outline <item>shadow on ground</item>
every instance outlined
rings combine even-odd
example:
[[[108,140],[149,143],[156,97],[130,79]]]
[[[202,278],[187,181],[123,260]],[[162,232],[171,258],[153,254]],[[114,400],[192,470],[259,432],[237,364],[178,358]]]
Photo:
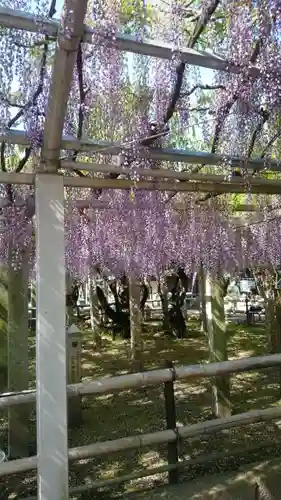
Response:
[[[132,390],[83,399],[83,427],[69,431],[69,447],[71,447],[166,429],[163,388],[162,384],[156,387]],[[113,478],[136,471],[158,467],[167,463],[166,445],[156,449],[145,449],[115,454],[107,458],[84,460],[70,466],[70,479],[73,486],[86,482]],[[144,334],[144,361],[146,370],[164,366],[164,361],[169,360],[178,365],[208,362],[208,344],[198,325],[192,323],[189,337],[182,340],[173,340],[158,333],[156,328],[152,328]],[[249,444],[267,440],[272,441],[281,438],[281,433],[274,423],[260,423],[223,431],[209,438],[189,440],[181,445],[181,459],[237,449]],[[260,373],[254,372],[231,376],[231,399],[233,413],[240,413],[251,409],[264,408],[274,405],[279,398],[280,386],[279,371],[271,369]],[[84,335],[83,358],[83,380],[97,378],[118,375],[130,372],[130,343],[121,339],[114,340],[108,335],[104,335],[99,351],[94,350],[91,331],[86,331]],[[186,425],[212,418],[211,410],[210,381],[201,379],[177,382],[175,386],[178,425]],[[241,325],[230,325],[228,329],[229,345],[229,358],[235,358],[267,354],[267,343],[264,329],[258,326],[247,328]],[[132,481],[111,489],[111,492],[123,495],[128,492],[150,487],[166,479],[168,474],[156,475]],[[19,493],[25,491],[25,495],[33,493],[35,484],[34,473],[16,479],[16,488],[13,484],[14,478],[8,479],[6,486],[18,494],[12,498],[19,498]],[[34,383],[34,343],[31,347],[31,383]],[[30,428],[31,440],[35,441],[35,426],[33,421]],[[6,418],[2,422],[2,443],[6,433]],[[92,492],[72,498],[94,498]],[[95,498],[104,498],[101,491],[100,497],[95,494]],[[105,497],[110,498],[107,491]]]

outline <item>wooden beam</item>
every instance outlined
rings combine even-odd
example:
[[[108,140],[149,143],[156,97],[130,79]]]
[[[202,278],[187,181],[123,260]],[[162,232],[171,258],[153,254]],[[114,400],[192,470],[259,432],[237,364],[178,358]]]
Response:
[[[80,395],[99,394],[144,387],[152,385],[156,385],[168,381],[172,381],[175,373],[175,380],[181,380],[195,378],[205,378],[225,375],[226,374],[247,372],[252,370],[256,371],[281,365],[281,354],[273,354],[264,356],[244,358],[215,363],[205,363],[194,365],[188,365],[175,367],[175,372],[168,369],[162,369],[142,372],[131,375],[122,375],[115,377],[97,379],[90,382],[85,382],[68,386],[68,393],[69,397]],[[31,390],[18,394],[4,394],[0,395],[0,410],[14,405],[34,402],[36,399],[36,391]]]
[[[32,32],[39,32],[46,33],[52,37],[56,37],[58,33],[59,24],[57,20],[52,20],[44,19],[38,23],[35,15],[18,10],[14,10],[9,8],[0,7],[0,25],[10,28]],[[174,55],[174,47],[165,43],[161,43],[151,40],[140,40],[134,36],[118,33],[115,37],[115,45],[118,50],[155,57],[167,60],[171,60]],[[218,55],[208,51],[198,51],[188,48],[181,48],[177,53],[181,61],[185,62],[188,64],[215,70],[237,72],[237,69],[232,66],[224,59]],[[83,41],[92,44],[93,40],[94,29],[84,26],[83,35]],[[258,69],[253,66],[252,73],[259,74]],[[76,4],[80,5],[81,1]]]
[[[244,193],[246,188],[243,178],[234,178],[228,181],[222,176],[213,176],[201,174],[190,174],[181,172],[159,170],[151,171],[149,170],[145,173],[150,177],[158,178],[158,171],[162,177],[173,178],[175,182],[160,180],[146,180],[136,181],[129,179],[120,179],[96,178],[88,176],[83,177],[65,176],[61,176],[65,186],[72,187],[88,188],[107,189],[120,189],[127,190],[134,188],[155,191],[180,192],[229,193]],[[251,178],[250,188],[252,193],[269,194],[279,194],[281,191],[281,179],[275,179]],[[7,184],[34,184],[34,174],[21,174],[0,172],[0,183]],[[186,180],[186,182],[176,182],[177,178]]]
[[[131,367],[133,372],[138,372],[142,370],[142,365],[143,361],[142,356],[142,324],[143,320],[141,311],[140,307],[141,303],[141,287],[140,280],[135,277],[132,274],[129,278],[129,307],[130,319],[131,361],[132,365]]]
[[[142,434],[109,441],[100,442],[69,449],[68,455],[70,461],[76,461],[88,458],[106,456],[127,450],[131,450],[149,446],[156,446],[170,442],[174,442],[180,439],[192,439],[201,436],[211,435],[226,429],[234,428],[255,423],[271,421],[281,416],[281,406],[274,407],[258,410],[254,410],[224,418],[220,418],[180,427],[173,429],[165,430],[147,434]],[[0,465],[0,477],[2,477],[16,473],[21,473],[36,469],[37,463],[37,458],[36,456],[23,459],[5,462]]]
[[[138,154],[139,158],[148,158],[159,161],[173,162],[191,164],[216,165],[221,165],[226,161],[230,168],[237,167],[241,167],[244,161],[242,157],[228,156],[228,157],[217,154],[189,151],[183,149],[163,148],[145,148],[139,145]],[[127,144],[113,143],[102,141],[97,141],[87,138],[83,138],[79,140],[74,137],[62,137],[61,145],[61,149],[70,150],[77,150],[83,152],[93,153],[96,152],[103,155],[118,155],[123,154]],[[4,141],[10,144],[16,144],[24,146],[28,146],[30,142],[25,132],[14,129],[10,130],[0,131],[0,142]],[[281,161],[268,158],[266,161],[260,158],[253,158],[248,160],[247,169],[260,171],[265,169],[265,165],[268,170],[279,172],[281,171]]]
[[[87,7],[87,0],[81,0],[78,2],[75,0],[68,0],[65,2],[64,23],[59,31],[52,73],[52,80],[50,85],[47,114],[44,129],[43,145],[41,151],[41,157],[40,168],[47,171],[57,170],[57,161],[60,154],[61,140],[68,99],[73,76],[73,72],[77,56],[77,52],[84,30],[84,25],[83,25]]]
[[[8,387],[10,391],[15,391],[19,392],[28,389],[29,381],[29,373],[28,352],[29,340],[28,317],[28,303],[29,263],[31,250],[30,246],[23,250],[19,258],[22,260],[20,269],[14,269],[10,260],[7,270],[8,280]],[[29,455],[29,443],[30,439],[29,432],[30,410],[28,406],[10,408],[8,416],[8,455],[10,459],[15,458],[21,458]]]
[[[211,279],[211,318],[212,326],[209,331],[209,338],[210,360],[212,362],[227,361],[227,339],[225,318],[224,295],[223,283],[222,278],[217,277],[216,279]],[[231,414],[230,391],[229,377],[226,375],[219,377],[213,377],[211,382],[212,386],[212,409],[215,417],[226,417]]]
[[[141,181],[136,181],[128,179],[101,179],[89,177],[64,177],[64,182],[65,186],[74,187],[94,188],[105,189],[123,189],[127,190],[133,188],[152,191],[154,190],[172,192],[193,192],[232,193],[241,193],[245,192],[245,184],[243,179],[226,181],[220,183],[214,182],[204,182],[203,177],[201,182],[188,181],[184,182],[158,181],[153,180],[149,181],[145,180]],[[271,179],[259,179],[255,178],[250,185],[251,193],[278,194],[281,192],[281,180]]]
[[[156,169],[142,168],[133,168],[134,173],[141,177],[148,177],[162,179],[170,179],[192,181],[216,182],[221,183],[226,181],[235,183],[238,182],[245,183],[242,178],[235,177],[235,178],[228,180],[228,174],[223,175],[206,173],[193,173],[186,171],[175,170],[174,168],[160,168]],[[114,164],[81,162],[74,162],[70,160],[60,160],[60,168],[71,171],[80,170],[84,172],[95,173],[103,173],[107,174],[111,173],[121,175],[125,175],[132,176],[132,169],[129,167],[125,167]],[[249,180],[258,183],[260,178],[254,178]],[[192,161],[193,157],[191,157]]]

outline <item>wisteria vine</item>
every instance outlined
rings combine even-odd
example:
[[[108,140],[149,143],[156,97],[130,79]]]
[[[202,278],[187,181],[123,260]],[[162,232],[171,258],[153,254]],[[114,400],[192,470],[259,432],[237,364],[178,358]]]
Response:
[[[156,147],[179,141],[178,130],[184,135],[193,109],[192,98],[200,91],[206,92],[206,99],[215,121],[213,133],[210,126],[204,145],[213,153],[220,153],[224,156],[242,155],[241,173],[245,178],[245,191],[248,185],[247,160],[254,155],[264,158],[266,168],[269,154],[276,154],[281,133],[280,118],[280,36],[281,7],[278,0],[261,0],[257,3],[226,0],[191,1],[175,0],[170,3],[159,0],[157,8],[144,0],[121,1],[101,0],[88,3],[87,22],[93,29],[92,45],[80,42],[64,128],[64,132],[79,139],[86,136],[101,140],[114,141],[122,145],[122,153],[117,157],[110,152],[105,156],[98,153],[84,155],[79,151],[62,151],[62,157],[75,161],[106,161],[131,168],[130,178],[136,181],[142,177],[135,170],[142,168],[159,168],[159,162],[139,157],[139,148]],[[67,190],[66,200],[88,199],[89,207],[82,210],[66,202],[66,257],[69,271],[78,276],[85,275],[94,264],[111,269],[115,274],[134,271],[141,276],[159,274],[174,261],[182,263],[189,272],[197,270],[202,262],[206,268],[216,271],[236,269],[250,259],[254,262],[265,259],[276,262],[278,244],[262,236],[264,227],[250,229],[238,242],[236,229],[228,212],[215,204],[202,203],[219,196],[215,193],[201,198],[190,194],[183,199],[184,210],[179,211],[174,197],[158,191],[155,179],[155,191],[141,191],[135,186],[131,191]],[[3,56],[0,63],[0,126],[6,130],[16,126],[23,126],[30,140],[30,145],[21,152],[3,142],[0,151],[1,167],[3,171],[32,169],[38,165],[51,75],[51,63],[55,48],[54,40],[47,35],[2,28],[1,32],[0,49]],[[32,189],[8,186],[3,197],[0,257],[1,261],[7,261],[11,244],[14,251],[14,261],[19,262],[20,250],[33,243],[34,194]],[[212,40],[212,48],[228,61],[230,72],[214,73],[213,83],[203,83],[201,74],[179,58],[179,47],[200,48]],[[174,45],[172,61],[162,61],[140,55],[130,55],[120,52],[115,44],[117,31],[143,38],[153,38]],[[56,1],[42,0],[35,6],[39,29],[46,16],[50,20],[56,13]],[[35,7],[29,0],[15,0],[6,4],[26,12]],[[93,207],[97,199],[105,203],[107,207],[99,210]],[[78,168],[72,173],[82,177],[90,175]],[[277,243],[279,231],[275,225],[271,233]],[[227,172],[230,166],[225,163],[220,166]],[[108,178],[123,177],[113,172]],[[265,250],[265,245],[272,245],[271,250]],[[259,245],[252,244],[258,237]]]

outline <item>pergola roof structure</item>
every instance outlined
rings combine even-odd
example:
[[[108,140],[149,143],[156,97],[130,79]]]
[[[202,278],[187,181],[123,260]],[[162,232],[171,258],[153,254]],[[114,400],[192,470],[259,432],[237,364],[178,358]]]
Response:
[[[107,155],[111,154],[118,155],[124,149],[124,145],[107,142],[101,142],[91,138],[83,137],[79,140],[74,137],[62,137],[62,132],[69,91],[72,78],[72,70],[75,63],[75,49],[81,41],[92,44],[93,30],[77,20],[71,41],[60,38],[59,21],[45,19],[39,23],[34,15],[5,8],[0,8],[0,24],[5,27],[39,33],[44,33],[52,37],[59,36],[58,41],[59,49],[56,53],[48,107],[49,111],[46,119],[42,152],[42,164],[49,163],[45,168],[50,169],[49,159],[56,163],[52,169],[64,168],[70,171],[80,169],[98,172],[105,172],[102,166],[100,171],[97,166],[93,167],[84,164],[59,161],[59,151],[63,149],[92,153],[97,152]],[[167,148],[146,147],[139,144],[138,149],[139,158],[149,158],[160,161],[184,163],[191,165],[220,165],[223,161],[232,167],[238,167],[245,162],[245,158],[224,155]],[[182,191],[200,191],[217,193],[218,188],[215,183],[220,184],[219,193],[245,192],[244,182],[236,178],[222,182],[221,176],[209,177],[203,174],[195,177],[184,177],[185,182],[177,186],[167,185],[167,190]],[[166,59],[171,59],[173,55],[173,47],[156,43],[150,40],[140,41],[135,37],[119,33],[116,37],[114,46],[119,50]],[[215,70],[226,71],[238,71],[218,55],[205,51],[197,51],[191,48],[184,48],[179,51],[179,58],[187,64]],[[29,145],[29,139],[23,132],[11,129],[0,133],[0,141],[25,146]],[[276,194],[277,185],[274,181],[259,179],[249,179],[255,193],[260,193]],[[78,187],[97,187],[95,180],[88,177],[82,181],[79,177],[71,180],[65,178],[65,185],[75,186],[76,181]],[[258,171],[265,169],[265,158],[248,158],[247,169]],[[104,179],[102,187],[127,189],[129,185],[123,183],[117,178],[113,184],[110,179]],[[281,170],[280,161],[272,160],[267,158],[266,163],[268,169],[277,172]],[[11,173],[10,183],[16,182],[21,183],[19,175],[13,178]],[[259,71],[254,65],[251,69],[253,75],[258,75]],[[70,51],[72,55],[72,64],[67,55]],[[113,165],[111,173],[117,173]],[[7,182],[4,175],[3,182]],[[166,178],[163,172],[162,179]],[[161,175],[159,170],[157,177]]]
[[[93,31],[83,24],[88,0],[65,0],[64,27],[54,20],[44,19],[39,21],[31,14],[0,7],[0,26],[8,28],[45,34],[56,39],[56,46],[41,155],[40,166],[35,174],[0,172],[0,183],[13,184],[35,184],[37,233],[36,239],[37,265],[37,431],[38,455],[38,498],[49,500],[68,498],[67,392],[66,367],[64,229],[64,186],[122,189],[129,189],[133,183],[130,179],[83,177],[59,174],[61,168],[70,172],[79,169],[93,173],[128,173],[124,167],[106,164],[81,163],[60,159],[61,149],[118,155],[125,147],[118,144],[97,142],[94,138],[62,137],[65,115],[78,47],[81,41],[91,44]],[[141,172],[146,180],[134,181],[134,185],[142,189],[157,189],[176,192],[237,193],[245,191],[244,181],[240,178],[227,179],[222,175],[181,172],[170,169],[148,169]],[[232,166],[239,166],[246,159],[235,157],[226,158],[221,155],[172,149],[164,149],[138,145],[138,156],[156,160],[199,165],[218,165],[225,160]],[[119,50],[171,60],[174,48],[148,40],[142,42],[131,36],[120,34],[115,38],[115,46]],[[179,51],[179,58],[187,64],[223,71],[234,71],[224,59],[215,54],[197,51],[192,48],[186,48]],[[251,193],[280,193],[281,179],[262,179],[257,177],[250,179]],[[29,140],[25,133],[15,129],[0,131],[0,142],[29,146]],[[247,161],[248,168],[257,171],[264,169],[264,159],[254,158]],[[275,171],[280,171],[280,161],[267,161],[268,167]],[[66,36],[68,18],[71,22],[70,36]],[[253,66],[252,73],[258,75],[258,69]],[[157,185],[150,179],[158,179]]]

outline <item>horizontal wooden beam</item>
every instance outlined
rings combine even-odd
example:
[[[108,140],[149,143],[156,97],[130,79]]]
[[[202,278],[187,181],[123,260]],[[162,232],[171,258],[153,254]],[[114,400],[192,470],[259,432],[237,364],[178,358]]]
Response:
[[[259,410],[254,410],[224,418],[215,419],[194,424],[180,427],[176,429],[159,431],[157,432],[127,437],[119,439],[95,443],[74,448],[69,449],[69,460],[74,461],[89,458],[105,456],[122,451],[137,449],[150,446],[151,447],[158,446],[170,442],[176,442],[178,438],[185,439],[191,439],[206,435],[210,435],[226,429],[238,427],[249,424],[270,421],[281,417],[281,407],[278,406]],[[2,477],[16,473],[23,473],[37,468],[37,456],[0,463],[0,477]]]
[[[132,179],[105,179],[89,177],[76,177],[64,176],[64,182],[65,186],[86,188],[107,189],[117,189],[128,190],[134,188],[149,191],[184,192],[225,193],[241,193],[245,192],[245,183],[242,178],[237,181],[212,182],[208,182],[201,180],[200,182],[190,181],[180,182],[174,181],[144,180],[136,181]],[[253,179],[250,185],[250,189],[252,193],[271,194],[280,194],[281,190],[281,180],[257,179]]]
[[[174,372],[169,369],[160,369],[158,370],[148,371],[131,375],[123,375],[115,377],[97,379],[90,382],[68,385],[68,393],[70,397],[79,395],[83,396],[91,394],[104,394],[104,393],[143,387],[154,385],[173,380]],[[281,365],[281,354],[273,354],[264,356],[244,358],[215,363],[208,363],[175,367],[175,375],[177,380],[196,378],[204,378],[235,373],[239,373],[254,370],[260,370]],[[0,410],[9,407],[20,404],[35,402],[36,398],[36,393],[33,389],[19,393],[9,393],[0,395]]]
[[[172,169],[157,169],[135,168],[125,167],[114,164],[79,162],[74,162],[70,160],[60,160],[60,168],[71,171],[80,170],[84,172],[88,171],[90,173],[97,173],[125,175],[131,176],[132,172],[137,175],[143,178],[149,177],[157,179],[170,179],[186,181],[218,182],[223,182],[227,180],[227,175],[203,174],[194,174],[187,172],[183,172]]]
[[[231,168],[245,166],[245,160],[240,157],[234,157],[210,153],[189,151],[181,149],[165,148],[145,148],[139,145],[138,154],[139,158],[148,158],[159,161],[173,162],[189,164],[214,165],[227,165]],[[122,144],[97,141],[86,138],[79,140],[74,137],[62,137],[61,149],[66,150],[72,150],[92,153],[96,152],[103,155],[122,155],[126,149],[126,145]],[[277,172],[281,172],[281,160],[277,160],[269,159],[265,160],[260,158],[253,158],[248,161],[247,165],[248,169],[260,171],[266,169]],[[0,129],[0,142],[4,141],[10,144],[15,144],[27,146],[30,142],[25,132],[14,129],[2,132]],[[128,153],[131,151],[128,147]]]
[[[5,184],[26,185],[33,185],[35,177],[34,174],[26,173],[6,172],[0,171],[0,184]]]
[[[99,178],[87,176],[83,177],[69,176],[63,176],[64,185],[68,187],[92,188],[101,189],[115,189],[128,190],[134,188],[149,191],[184,192],[225,193],[242,193],[246,191],[244,179],[236,177],[229,181],[221,180],[221,176],[214,176],[220,179],[211,182],[206,174],[206,180],[202,174],[200,181],[195,181],[192,177],[180,182],[176,180],[146,180],[120,179]],[[268,179],[252,178],[250,186],[251,193],[262,194],[280,194],[281,190],[281,179]],[[0,172],[0,183],[7,184],[34,184],[34,174],[21,174]]]
[[[38,21],[35,15],[21,11],[3,7],[0,7],[0,25],[10,28],[32,32],[36,32],[45,33],[53,37],[57,36],[59,25],[58,21],[45,19]],[[170,45],[164,44],[150,40],[146,40],[140,41],[135,37],[125,34],[117,33],[114,43],[118,50],[130,52],[168,60],[171,60],[175,53],[174,48]],[[176,52],[180,59],[188,64],[216,70],[227,71],[237,71],[228,64],[224,59],[217,55],[206,51],[197,51],[193,49],[183,48]],[[93,43],[93,38],[94,30],[85,25],[83,40],[89,44]],[[253,71],[257,73],[257,69],[253,67]]]

